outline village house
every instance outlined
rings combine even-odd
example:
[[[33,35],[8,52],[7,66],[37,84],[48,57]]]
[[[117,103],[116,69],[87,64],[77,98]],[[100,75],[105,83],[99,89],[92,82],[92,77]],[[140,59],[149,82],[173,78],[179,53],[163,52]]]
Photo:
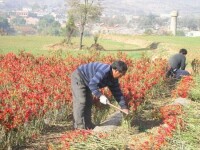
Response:
[[[28,25],[38,25],[36,24],[40,21],[39,20],[38,18],[28,17],[24,19],[26,20],[26,23]]]

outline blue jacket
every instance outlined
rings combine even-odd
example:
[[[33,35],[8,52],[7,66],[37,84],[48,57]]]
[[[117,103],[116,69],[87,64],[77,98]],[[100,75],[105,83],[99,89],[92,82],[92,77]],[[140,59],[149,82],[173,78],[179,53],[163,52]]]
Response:
[[[112,69],[110,65],[97,62],[91,62],[93,63],[84,64],[78,67],[78,70],[80,74],[80,76],[84,81],[87,87],[88,86],[92,93],[92,94],[98,98],[102,95],[102,94],[99,89],[101,88],[108,87],[119,104],[123,109],[127,108],[127,106],[125,102],[124,97],[120,88],[118,79],[114,79],[112,73]]]

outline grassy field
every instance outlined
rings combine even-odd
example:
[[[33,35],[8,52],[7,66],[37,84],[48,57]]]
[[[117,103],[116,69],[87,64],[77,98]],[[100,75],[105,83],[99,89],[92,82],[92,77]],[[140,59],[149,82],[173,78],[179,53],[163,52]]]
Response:
[[[191,61],[195,58],[200,58],[200,37],[184,37],[166,36],[141,36],[140,38],[145,40],[149,40],[161,43],[159,48],[174,51],[176,53],[182,48],[186,48],[188,51],[187,60]]]
[[[183,47],[189,50],[195,50],[200,49],[200,37],[184,37],[176,36],[178,37],[174,36],[140,36],[141,39],[154,41],[162,43],[166,43],[176,45],[178,49]]]
[[[186,37],[164,36],[141,36],[119,35],[100,35],[98,42],[100,45],[104,47],[105,51],[101,51],[102,54],[113,54],[118,51],[122,51],[126,53],[133,58],[139,58],[143,54],[150,56],[156,55],[168,57],[173,53],[178,52],[180,48],[186,48],[188,51],[187,59],[189,63],[195,58],[200,56],[200,37]],[[90,51],[85,50],[89,48],[94,42],[93,37],[85,37],[83,40],[84,50],[81,51],[78,48],[79,38],[73,38],[72,42],[73,46],[69,47],[65,46],[61,46],[57,43],[61,43],[64,39],[64,37],[48,36],[0,36],[0,54],[5,54],[10,52],[17,53],[22,50],[31,53],[35,55],[48,55],[53,53],[57,50],[62,49],[63,52],[72,52],[73,54],[80,53],[90,53]],[[156,51],[150,50],[148,46],[153,43],[158,43]],[[59,46],[56,47],[52,46],[58,44]]]
[[[143,35],[139,36],[123,35],[104,35],[103,37],[106,39],[108,39],[119,42],[124,42],[128,44],[130,44],[131,43],[136,45],[141,48],[145,48],[147,47],[153,43],[157,43],[157,46],[156,51],[151,52],[153,53],[148,53],[151,55],[149,56],[156,55],[160,57],[169,58],[169,56],[173,54],[178,52],[181,48],[185,48],[188,50],[187,59],[189,65],[193,59],[196,58],[200,59],[200,37],[190,37],[170,36],[153,36]]]
[[[61,43],[63,41],[64,37],[49,36],[1,36],[0,41],[0,52],[1,54],[5,54],[10,52],[17,53],[22,50],[29,52],[36,55],[47,55],[53,51],[54,49],[48,46],[53,45],[59,43]],[[105,53],[116,53],[116,51],[114,50],[129,49],[138,48],[138,46],[131,44],[126,44],[122,42],[116,42],[116,41],[100,39],[99,42],[100,45],[104,45],[102,46],[106,49],[112,50]],[[78,51],[78,38],[74,38],[72,42],[75,43],[76,43],[76,48],[69,48],[63,46],[59,48],[63,50],[63,51],[67,50],[71,50],[73,49],[73,54],[75,50],[76,51],[81,52],[83,51]],[[89,47],[94,43],[93,38],[86,37],[83,41],[84,47]],[[132,56],[138,57],[141,55],[137,53],[139,52],[127,52]]]
[[[0,49],[1,53],[5,53],[12,52],[16,53],[21,50],[24,50],[31,53],[37,54],[46,53],[41,51],[46,49],[44,49],[45,44],[46,45],[48,45],[54,43],[60,42],[62,39],[61,37],[57,37],[45,36],[47,37],[39,36],[1,36],[0,39]]]
[[[183,48],[183,47],[188,49],[190,50],[194,49],[192,50],[200,49],[200,37],[191,37],[175,36],[161,36],[153,35],[155,36],[143,35],[139,36],[123,35],[125,36],[119,35],[112,35],[116,38],[119,37],[124,38],[124,40],[130,39],[135,40],[139,40],[137,39],[151,42],[158,42],[162,44],[162,43],[165,44],[169,44],[173,45],[178,48]]]

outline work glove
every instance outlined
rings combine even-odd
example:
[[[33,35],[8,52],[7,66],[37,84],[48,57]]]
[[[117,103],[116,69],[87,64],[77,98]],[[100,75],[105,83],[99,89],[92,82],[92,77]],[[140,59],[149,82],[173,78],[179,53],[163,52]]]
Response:
[[[100,98],[100,102],[105,105],[108,105],[106,104],[110,103],[106,96],[105,95],[101,95]]]

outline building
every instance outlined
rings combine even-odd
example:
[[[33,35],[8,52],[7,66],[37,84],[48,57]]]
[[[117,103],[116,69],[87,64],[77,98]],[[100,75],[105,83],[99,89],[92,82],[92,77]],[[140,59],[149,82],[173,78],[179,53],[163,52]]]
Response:
[[[29,18],[25,18],[27,26],[28,25],[36,25],[39,21],[39,19],[38,18],[28,17]]]
[[[200,31],[189,31],[187,34],[186,32],[186,36],[191,37],[200,37]]]

